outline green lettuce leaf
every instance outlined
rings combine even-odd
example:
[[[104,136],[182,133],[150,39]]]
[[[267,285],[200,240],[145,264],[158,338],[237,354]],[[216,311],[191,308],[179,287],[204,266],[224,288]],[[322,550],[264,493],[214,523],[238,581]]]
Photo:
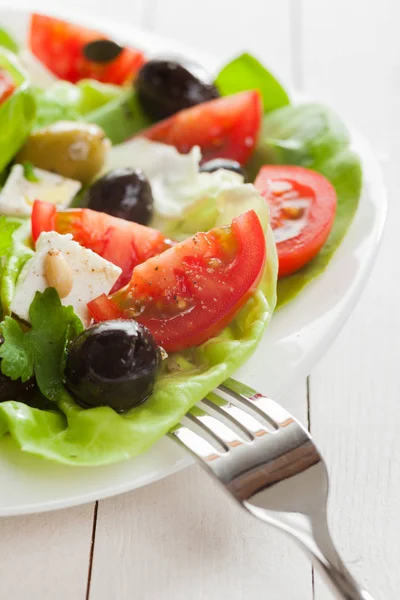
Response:
[[[102,83],[95,80],[85,79],[87,80],[82,80],[77,84],[80,94],[79,102],[77,107],[78,111],[81,115],[85,115],[100,108],[105,105],[114,100],[124,97],[125,92],[124,88],[115,85]]]
[[[80,408],[63,386],[60,365],[60,349],[67,335],[72,337],[66,326],[70,317],[47,289],[43,295],[37,295],[31,310],[32,328],[31,333],[23,333],[11,318],[6,320],[1,327],[9,346],[0,352],[8,362],[3,368],[15,376],[30,373],[29,357],[33,354],[34,371],[43,394],[56,402],[57,410],[40,410],[12,400],[0,404],[0,436],[8,432],[24,451],[69,465],[100,465],[114,462],[143,453],[176,424],[184,414],[209,392],[226,379],[248,358],[257,346],[270,319],[276,302],[276,284],[277,264],[276,253],[266,211],[262,211],[263,224],[266,229],[267,249],[267,263],[264,277],[260,288],[244,307],[233,322],[219,335],[199,346],[179,354],[171,354],[163,363],[163,369],[151,397],[143,404],[122,415],[107,407],[84,409]],[[230,220],[235,211],[233,203],[227,201],[226,212],[220,210],[218,218],[222,225],[224,218]],[[18,348],[25,354],[17,370],[15,366]],[[241,213],[240,204],[236,202],[236,214]],[[56,355],[49,361],[51,353]],[[80,329],[75,326],[74,333]]]
[[[94,123],[101,127],[113,144],[119,144],[132,137],[141,130],[147,127],[151,124],[151,120],[146,116],[140,106],[136,96],[133,90],[125,90],[122,96],[115,99],[95,110],[86,114],[84,119],[88,122]]]
[[[0,106],[0,173],[4,169],[24,143],[30,132],[34,122],[36,111],[36,105],[32,88],[29,83],[28,76],[21,66],[16,56],[4,48],[0,48],[0,68],[4,69],[10,73],[17,85],[16,90]]]
[[[330,109],[320,104],[310,103],[285,107],[265,116],[262,128],[256,148],[247,166],[250,177],[254,179],[263,164],[293,164],[315,169],[320,163],[349,146],[349,136],[346,128],[341,119]]]
[[[234,94],[241,91],[256,89],[260,91],[263,100],[264,110],[267,113],[287,105],[291,102],[285,90],[272,74],[254,57],[248,53],[244,53],[225,65],[219,73],[215,81],[215,84],[222,95],[227,95]]]
[[[7,255],[12,245],[13,241],[13,233],[21,224],[18,220],[9,218],[5,216],[0,216],[0,258]]]
[[[0,258],[0,301],[3,314],[9,314],[10,310],[10,305],[15,292],[15,288],[18,277],[27,260],[33,256],[33,251],[27,242],[30,235],[30,222],[2,216],[0,219],[0,248],[3,248]]]
[[[122,96],[125,93],[121,87],[108,84],[104,84],[93,80],[82,80],[77,85],[64,81],[58,81],[48,88],[44,90],[36,88],[35,92],[37,107],[37,115],[35,125],[38,128],[46,126],[60,120],[81,120],[84,115],[93,111]]]
[[[19,52],[19,47],[17,43],[14,39],[4,28],[0,27],[0,46],[16,54]]]
[[[247,168],[253,179],[264,164],[293,164],[310,168],[321,173],[329,179],[336,189],[337,197],[337,209],[333,228],[326,243],[318,255],[307,265],[295,274],[278,281],[278,307],[289,301],[314,278],[323,272],[345,235],[355,215],[362,189],[362,170],[359,158],[349,148],[349,135],[345,126],[341,120],[333,111],[319,104],[311,103],[302,105],[285,107],[265,117],[262,130],[257,147]]]
[[[34,128],[42,128],[61,120],[74,121],[79,120],[80,116],[76,109],[76,99],[75,92],[78,89],[72,84],[61,81],[44,90],[36,87],[34,91],[37,110]]]
[[[0,216],[0,299],[1,297],[1,285],[3,276],[4,268],[13,246],[13,236],[15,231],[20,227],[21,223],[19,220],[3,216]],[[2,306],[0,301],[0,316],[2,316],[3,312]]]

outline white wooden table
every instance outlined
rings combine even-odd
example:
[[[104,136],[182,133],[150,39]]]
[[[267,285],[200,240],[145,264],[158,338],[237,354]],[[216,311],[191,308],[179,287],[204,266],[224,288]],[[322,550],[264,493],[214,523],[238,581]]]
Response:
[[[286,405],[309,426],[327,459],[332,480],[330,515],[334,538],[355,575],[381,600],[398,600],[400,591],[400,435],[396,434],[400,416],[400,282],[399,240],[400,202],[396,180],[400,158],[400,6],[397,0],[245,0],[163,0],[68,0],[68,4],[77,14],[91,13],[131,23],[176,38],[196,48],[226,56],[245,48],[259,56],[266,64],[304,90],[329,102],[371,139],[384,166],[391,204],[384,242],[365,293],[340,336],[303,385],[286,400]],[[272,600],[324,600],[331,597],[298,548],[278,532],[260,526],[230,503],[197,466],[156,484],[113,499],[60,512],[0,520],[0,597],[16,600],[161,600],[241,600],[245,598],[268,598]],[[62,0],[37,1],[32,7],[67,6]]]

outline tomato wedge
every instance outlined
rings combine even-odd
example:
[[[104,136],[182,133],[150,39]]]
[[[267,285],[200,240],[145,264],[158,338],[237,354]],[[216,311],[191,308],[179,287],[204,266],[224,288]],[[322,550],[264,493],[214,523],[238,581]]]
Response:
[[[199,233],[156,257],[151,258],[134,269],[130,283],[124,288],[110,296],[103,295],[87,304],[92,315],[98,321],[119,318],[134,318],[150,330],[159,344],[169,353],[198,345],[217,334],[229,324],[246,301],[255,291],[263,272],[266,254],[265,235],[255,211],[250,211],[234,219],[230,227],[215,228],[206,233]]]
[[[56,230],[55,220],[56,214],[56,206],[50,203],[37,200],[34,203],[32,210],[31,223],[31,228],[32,238],[35,243],[38,238],[43,231],[52,231]]]
[[[135,266],[160,253],[171,247],[172,242],[164,237],[160,231],[132,222],[89,209],[80,209],[61,211],[57,212],[55,206],[50,203],[39,201],[35,201],[32,212],[32,237],[35,242],[42,231],[56,231],[61,234],[71,233],[74,239],[83,246],[90,249],[122,269],[122,273],[114,287],[114,291],[125,285],[130,279]]]
[[[143,53],[131,48],[125,48],[115,59],[105,62],[95,62],[86,58],[83,53],[84,47],[90,42],[102,39],[108,39],[105,35],[99,32],[55,18],[34,13],[31,18],[29,37],[29,46],[34,55],[52,72],[60,78],[74,83],[85,78],[91,78],[103,82],[121,85],[127,80],[135,76],[145,61]]]
[[[269,205],[272,226],[277,247],[279,263],[279,278],[292,274],[304,266],[314,258],[326,241],[332,228],[335,216],[337,200],[335,189],[325,177],[314,171],[298,166],[283,166],[267,165],[262,167],[255,181],[254,185],[266,199]]]
[[[16,85],[11,75],[4,69],[0,69],[0,104],[4,102],[16,89]]]
[[[156,141],[175,146],[180,153],[187,153],[195,145],[200,146],[204,159],[225,158],[235,160],[242,164],[246,163],[250,156],[257,141],[263,111],[261,97],[258,91],[246,91],[234,95],[220,98],[206,102],[184,110],[158,123],[138,135]]]

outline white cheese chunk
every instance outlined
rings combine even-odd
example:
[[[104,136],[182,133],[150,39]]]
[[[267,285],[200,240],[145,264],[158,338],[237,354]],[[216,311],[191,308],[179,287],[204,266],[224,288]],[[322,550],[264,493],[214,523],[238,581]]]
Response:
[[[79,181],[66,178],[54,173],[40,169],[34,167],[33,172],[39,180],[36,182],[30,181],[24,177],[24,169],[22,165],[17,164],[12,167],[11,171],[3,188],[0,193],[0,214],[21,217],[30,216],[33,203],[37,199],[53,203],[59,208],[67,208],[71,203],[73,199],[82,187]]]
[[[43,232],[37,240],[35,254],[25,265],[19,277],[14,297],[11,303],[11,311],[24,320],[29,322],[29,309],[37,291],[43,292],[49,286],[46,278],[44,265],[46,256],[49,252],[53,253],[59,251],[65,259],[72,271],[73,283],[71,292],[65,297],[61,299],[62,304],[66,306],[71,305],[85,326],[88,326],[91,318],[86,304],[103,293],[109,293],[121,273],[121,269],[73,240],[71,234],[61,235],[55,232]]]

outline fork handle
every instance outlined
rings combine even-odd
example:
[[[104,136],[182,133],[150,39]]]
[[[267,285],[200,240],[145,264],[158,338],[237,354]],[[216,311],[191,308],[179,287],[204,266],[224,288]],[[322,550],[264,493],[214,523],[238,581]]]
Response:
[[[320,560],[316,560],[317,564],[321,567],[324,575],[334,592],[336,592],[337,597],[343,600],[374,600],[372,596],[367,591],[360,588],[353,578],[349,571],[343,566],[340,570],[336,568],[331,564],[327,565],[320,562]]]
[[[294,535],[311,554],[314,561],[321,571],[330,586],[339,598],[343,600],[374,600],[372,596],[365,590],[360,587],[347,568],[340,557],[333,543],[325,517],[321,515],[319,519],[315,520],[312,524],[312,534],[310,535],[303,532],[303,536],[298,530]]]

